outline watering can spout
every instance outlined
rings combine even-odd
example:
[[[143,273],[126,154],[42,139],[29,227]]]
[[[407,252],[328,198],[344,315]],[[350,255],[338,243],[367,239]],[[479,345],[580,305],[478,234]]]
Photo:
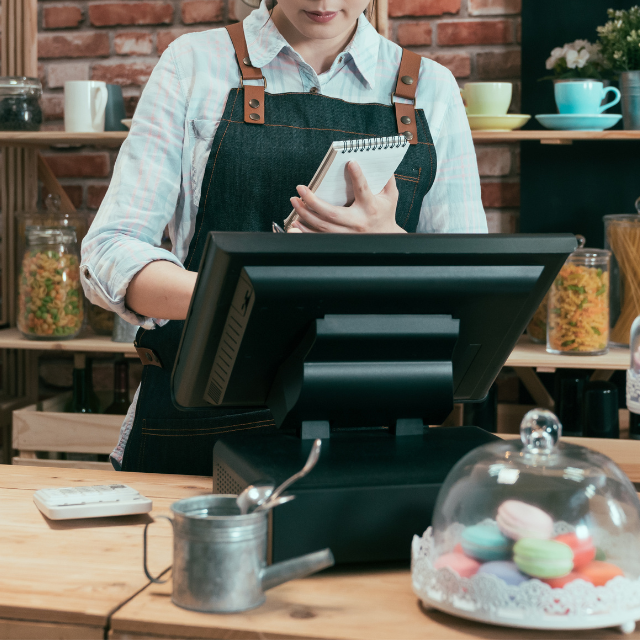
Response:
[[[303,578],[317,572],[334,565],[335,561],[331,550],[327,548],[323,550],[312,553],[275,564],[265,568],[262,573],[261,580],[263,592],[283,583],[291,580]]]

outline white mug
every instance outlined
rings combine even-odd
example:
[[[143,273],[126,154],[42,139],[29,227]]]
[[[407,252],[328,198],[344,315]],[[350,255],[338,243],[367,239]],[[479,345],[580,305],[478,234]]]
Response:
[[[104,132],[105,112],[108,96],[106,83],[99,81],[66,81],[64,87],[64,112],[65,132]]]

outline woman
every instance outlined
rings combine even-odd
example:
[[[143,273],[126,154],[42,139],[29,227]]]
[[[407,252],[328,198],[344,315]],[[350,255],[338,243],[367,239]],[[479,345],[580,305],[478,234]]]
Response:
[[[170,375],[208,231],[271,231],[272,220],[281,223],[293,206],[299,215],[292,232],[486,232],[474,148],[457,84],[446,68],[404,50],[378,35],[363,14],[369,0],[280,0],[271,12],[263,5],[237,26],[186,35],[174,42],[160,59],[140,100],[129,136],[121,149],[108,193],[83,244],[81,274],[88,300],[114,311],[141,328],[135,342],[145,366],[142,379],[111,459],[116,469],[170,473],[211,474],[213,445],[220,434],[241,430],[259,431],[274,428],[269,410],[247,412],[213,409],[184,414],[171,404]],[[394,135],[401,133],[412,143],[397,173],[379,195],[372,194],[356,163],[348,165],[356,200],[348,207],[335,207],[322,202],[305,188],[332,141]],[[173,243],[172,253],[158,247],[166,225]]]

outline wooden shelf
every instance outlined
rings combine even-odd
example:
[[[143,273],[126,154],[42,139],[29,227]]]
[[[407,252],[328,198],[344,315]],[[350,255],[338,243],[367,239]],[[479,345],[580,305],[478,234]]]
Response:
[[[538,141],[544,144],[570,144],[574,141],[587,140],[640,140],[640,131],[618,130],[592,131],[558,131],[546,130],[542,131],[526,130],[518,130],[509,132],[489,131],[472,131],[473,141],[480,143]]]
[[[507,360],[504,366],[539,368],[549,369],[556,368],[592,369],[607,370],[627,370],[630,365],[630,354],[628,348],[611,347],[608,354],[597,356],[563,355],[556,355],[547,353],[544,345],[534,343],[524,335],[520,340]]]
[[[71,133],[60,131],[23,132],[0,131],[0,147],[10,146],[15,147],[47,147],[53,145],[65,145],[74,146],[91,145],[111,147],[119,147],[126,138],[129,132],[77,133]]]
[[[68,340],[31,340],[24,338],[16,328],[0,330],[0,349],[19,349],[43,351],[88,352],[119,353],[137,355],[132,343],[113,342],[109,336],[100,336],[92,334],[87,336]]]
[[[520,339],[504,366],[540,368],[568,368],[614,370],[624,370],[628,368],[630,360],[629,349],[612,347],[607,355],[599,356],[554,355],[546,352],[544,345],[534,344],[526,336]],[[122,353],[137,355],[132,343],[114,343],[109,336],[86,335],[80,338],[68,340],[31,340],[24,338],[16,328],[0,330],[0,349],[22,349],[42,351],[87,352]]]
[[[509,132],[481,131],[472,131],[472,136],[475,142],[486,143],[532,141],[538,141],[549,144],[569,144],[574,141],[587,140],[640,140],[640,131],[611,130],[603,131],[544,131],[518,130]],[[127,136],[129,132],[77,133],[69,133],[62,131],[24,132],[14,132],[0,131],[0,146],[27,147],[47,147],[53,145],[81,146],[86,145],[114,147],[120,146]]]

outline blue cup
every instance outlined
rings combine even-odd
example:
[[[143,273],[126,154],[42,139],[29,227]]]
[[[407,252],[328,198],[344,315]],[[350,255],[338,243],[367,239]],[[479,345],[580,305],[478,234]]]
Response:
[[[591,81],[581,81],[561,82],[555,83],[554,90],[556,103],[560,114],[599,114],[621,101],[621,93],[617,88],[613,87],[604,88],[603,82]],[[611,102],[601,105],[602,101],[609,92],[614,93],[615,97]]]

